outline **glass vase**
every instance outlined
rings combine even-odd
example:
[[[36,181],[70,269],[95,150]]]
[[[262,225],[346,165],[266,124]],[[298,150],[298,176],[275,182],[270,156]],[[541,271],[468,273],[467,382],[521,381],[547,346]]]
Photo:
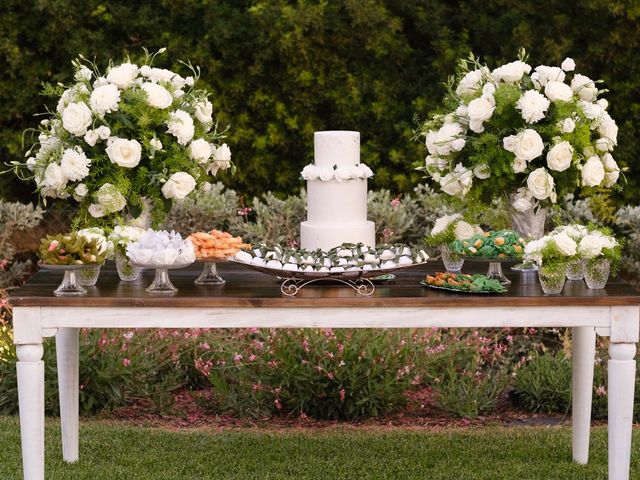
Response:
[[[77,272],[78,283],[84,287],[91,286],[95,286],[97,282],[100,272],[101,265],[91,265],[93,266],[86,267],[79,270]]]
[[[442,257],[443,263],[447,272],[458,272],[461,270],[464,263],[464,259],[462,255],[456,253],[451,251],[447,245],[442,245],[440,249]]]
[[[566,265],[557,266],[557,265],[551,267],[543,265],[538,269],[538,275],[541,287],[545,295],[557,295],[562,292],[566,279]]]
[[[121,281],[135,281],[139,276],[142,268],[132,264],[126,254],[126,253],[120,251],[116,251],[115,256],[115,261],[116,267],[119,277]]]
[[[610,272],[610,264],[608,260],[603,258],[596,258],[588,261],[585,268],[584,277],[586,284],[589,289],[603,289],[605,286],[608,280]]]
[[[544,234],[547,212],[547,208],[532,208],[523,212],[518,211],[510,207],[510,216],[513,230],[520,234],[525,240],[533,240],[541,238]],[[510,199],[512,203],[515,197],[511,195]]]
[[[582,259],[578,259],[572,261],[567,264],[566,271],[566,275],[568,280],[576,281],[577,280],[582,280],[584,277],[585,264],[586,262]]]

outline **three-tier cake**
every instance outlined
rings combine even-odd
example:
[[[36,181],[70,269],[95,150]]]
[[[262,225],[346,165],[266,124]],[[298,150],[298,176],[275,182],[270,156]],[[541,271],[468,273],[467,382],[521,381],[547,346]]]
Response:
[[[314,133],[314,163],[306,166],[302,172],[302,176],[307,182],[307,220],[301,223],[301,248],[311,250],[319,249],[327,250],[345,243],[362,243],[371,247],[375,246],[375,224],[367,219],[367,179],[373,175],[371,169],[360,161],[360,133],[352,131],[322,131]]]

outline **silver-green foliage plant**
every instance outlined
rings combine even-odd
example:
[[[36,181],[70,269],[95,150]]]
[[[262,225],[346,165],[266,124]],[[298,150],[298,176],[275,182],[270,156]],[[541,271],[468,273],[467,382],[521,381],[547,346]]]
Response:
[[[370,191],[368,194],[368,218],[375,223],[376,229],[376,242],[382,244],[398,242],[407,236],[412,230],[415,223],[415,219],[413,211],[413,202],[411,197],[401,201],[400,197],[394,197],[389,190]]]
[[[244,227],[248,239],[253,243],[265,241],[294,246],[299,245],[299,233],[300,223],[306,219],[306,193],[303,189],[300,196],[292,195],[282,200],[269,191],[261,198],[254,197],[252,204],[252,209],[255,214],[255,222],[247,222]]]
[[[625,242],[625,250],[622,259],[622,270],[628,274],[631,281],[636,286],[640,284],[640,206],[630,207],[632,206],[625,206],[616,212],[616,225],[619,231],[624,234]]]
[[[12,240],[15,233],[34,228],[40,223],[43,217],[43,212],[41,208],[35,207],[31,204],[27,204],[7,202],[0,200],[0,288],[7,288],[15,285],[22,280],[30,267],[31,261],[13,261],[16,254],[16,248]]]
[[[236,192],[231,189],[226,189],[222,183],[208,184],[205,188],[199,190],[196,194],[175,202],[165,222],[165,228],[172,229],[186,234],[199,231],[210,231],[211,229],[226,230],[236,235],[245,233],[243,218],[239,211],[240,199]]]

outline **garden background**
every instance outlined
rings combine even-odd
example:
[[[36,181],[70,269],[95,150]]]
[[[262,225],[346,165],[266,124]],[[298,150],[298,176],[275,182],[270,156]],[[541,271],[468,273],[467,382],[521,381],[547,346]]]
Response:
[[[45,111],[47,99],[38,95],[42,82],[71,82],[71,60],[81,54],[104,67],[108,61],[168,47],[168,53],[157,58],[157,65],[184,73],[179,58],[201,67],[201,82],[211,93],[215,116],[231,126],[227,140],[239,172],[220,176],[220,183],[207,194],[176,207],[166,225],[185,232],[217,226],[258,239],[294,243],[305,206],[299,172],[313,157],[313,131],[328,129],[360,130],[363,160],[374,169],[369,200],[370,218],[376,222],[379,240],[419,243],[439,214],[450,212],[443,196],[426,187],[412,165],[425,159],[425,145],[411,140],[416,123],[440,104],[443,83],[470,50],[492,65],[514,60],[521,45],[529,52],[532,64],[558,65],[567,56],[574,58],[580,72],[605,82],[610,113],[620,127],[616,159],[626,170],[627,181],[611,199],[564,199],[555,218],[608,224],[627,239],[623,273],[637,284],[640,249],[639,169],[637,139],[640,135],[640,5],[635,1],[487,0],[470,1],[364,0],[325,1],[139,1],[3,0],[0,23],[0,160],[7,162],[23,159],[22,131],[38,123],[34,114]],[[154,411],[180,410],[185,391],[193,393],[197,404],[208,411],[252,418],[286,414],[298,418],[356,418],[387,414],[406,404],[414,416],[427,405],[458,416],[473,417],[508,405],[532,411],[568,412],[570,401],[569,337],[566,331],[300,331],[246,331],[83,332],[80,403],[84,413],[115,409],[139,400]],[[65,228],[69,205],[59,205],[43,215],[41,211],[2,202],[0,210],[2,257],[0,281],[6,286],[29,271],[33,243],[44,232]],[[5,318],[0,345],[0,412],[15,413],[17,406],[9,307],[3,303]],[[6,201],[37,202],[33,187],[7,174],[0,176],[0,192]],[[601,417],[606,413],[606,387],[602,343],[596,373],[594,416]],[[48,412],[56,413],[54,349],[46,347]]]

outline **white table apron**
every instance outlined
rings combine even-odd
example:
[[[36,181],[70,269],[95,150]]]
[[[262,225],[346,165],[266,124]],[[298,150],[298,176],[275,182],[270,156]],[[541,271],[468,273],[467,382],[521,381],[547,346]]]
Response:
[[[78,440],[78,333],[80,328],[231,328],[257,327],[272,328],[417,328],[450,327],[482,328],[489,327],[572,327],[573,391],[572,439],[573,459],[578,463],[588,463],[589,437],[596,334],[610,337],[608,369],[608,468],[610,480],[627,480],[629,476],[635,378],[635,356],[639,333],[640,306],[487,307],[378,307],[374,308],[324,307],[313,308],[237,307],[208,308],[190,307],[14,307],[14,341],[16,345],[20,419],[24,480],[44,480],[44,386],[43,337],[56,336],[61,412],[63,455],[64,461],[73,462],[79,459]]]

